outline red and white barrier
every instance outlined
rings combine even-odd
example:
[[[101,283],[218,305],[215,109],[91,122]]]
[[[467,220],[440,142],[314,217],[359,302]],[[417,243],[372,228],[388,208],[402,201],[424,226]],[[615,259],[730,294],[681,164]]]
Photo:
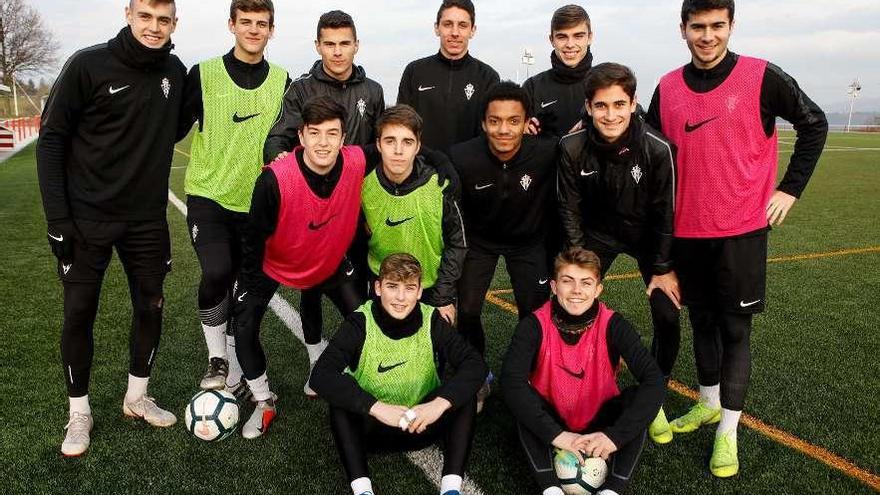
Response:
[[[0,120],[0,149],[11,149],[15,147],[15,144],[30,139],[39,133],[41,116],[34,116],[32,117],[23,117]]]

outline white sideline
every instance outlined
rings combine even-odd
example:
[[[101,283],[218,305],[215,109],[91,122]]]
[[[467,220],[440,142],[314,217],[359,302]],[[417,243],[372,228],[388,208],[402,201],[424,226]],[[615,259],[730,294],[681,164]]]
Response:
[[[427,478],[439,489],[442,469],[442,456],[438,448],[430,447],[423,450],[407,453],[407,458],[424,473]],[[276,293],[270,301],[270,307],[276,315],[291,331],[298,340],[305,345],[300,314],[283,298]],[[473,495],[484,495],[482,490],[465,474],[462,493]],[[169,189],[168,194],[169,200],[185,218],[187,213],[187,206]]]

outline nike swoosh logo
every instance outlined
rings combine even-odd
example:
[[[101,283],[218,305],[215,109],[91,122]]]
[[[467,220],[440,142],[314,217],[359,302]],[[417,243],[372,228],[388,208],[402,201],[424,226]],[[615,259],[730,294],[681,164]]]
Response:
[[[335,216],[336,215],[332,215],[325,221],[317,224],[312,221],[309,222],[308,227],[311,230],[315,231],[319,230],[324,226],[328,224]]]
[[[245,297],[247,293],[247,291],[246,291],[242,293],[237,299],[238,302],[243,302]]]
[[[351,269],[345,272],[346,277],[347,276],[351,276],[354,273],[355,269],[353,268],[351,268]]]
[[[598,173],[598,171],[593,171],[587,172],[581,169],[580,174],[583,177],[587,177]]]
[[[556,100],[549,102],[545,103],[543,102],[541,103],[541,107],[542,109],[552,105],[558,102],[558,100]]]
[[[243,122],[260,115],[260,113],[249,115],[242,117],[238,116],[236,111],[233,116],[232,119],[234,123],[239,123]]]
[[[559,365],[560,368],[573,377],[579,380],[583,379],[585,375],[585,373],[584,369],[581,369],[580,372],[574,372],[561,365]]]
[[[548,281],[548,279],[542,279],[538,281],[539,286],[540,285],[545,285]]]
[[[420,85],[418,88],[418,92],[422,92],[434,89],[436,88],[436,86],[432,86],[424,87]]]
[[[61,234],[57,237],[50,233],[48,233],[48,236],[52,239],[58,242],[62,242],[64,241],[64,237],[63,234]]]
[[[377,369],[378,373],[385,373],[393,369],[403,365],[407,362],[405,361],[389,366],[383,366],[380,362]]]
[[[717,116],[711,118],[704,120],[693,125],[686,121],[685,126],[685,132],[688,133],[692,132],[698,129],[706,124],[720,118]]]
[[[488,183],[490,184],[480,185],[475,185],[475,190],[482,190],[493,186],[495,184],[493,183]]]
[[[761,302],[760,298],[759,300],[754,301],[747,303],[744,301],[742,301],[741,300],[740,305],[742,308],[746,308],[752,306]]]
[[[109,93],[110,95],[114,95],[124,90],[128,89],[131,85],[127,85],[119,88],[115,88],[111,85],[109,88]]]
[[[385,224],[390,227],[395,227],[400,225],[408,221],[413,219],[415,217],[409,217],[399,221],[392,221],[390,218],[386,218]]]

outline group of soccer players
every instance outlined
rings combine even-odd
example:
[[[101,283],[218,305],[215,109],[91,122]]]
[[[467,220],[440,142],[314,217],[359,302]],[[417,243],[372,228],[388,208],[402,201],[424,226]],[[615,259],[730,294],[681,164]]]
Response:
[[[62,454],[76,457],[88,449],[93,421],[88,395],[94,325],[103,276],[115,247],[128,279],[133,310],[125,414],[165,428],[177,420],[146,393],[161,334],[164,278],[172,266],[166,211],[172,149],[196,124],[185,184],[189,235],[201,268],[197,310],[209,355],[202,389],[224,389],[255,405],[241,433],[251,439],[265,434],[277,411],[260,337],[261,322],[279,285],[300,290],[300,317],[311,368],[303,392],[329,402],[329,420],[341,462],[355,495],[374,493],[365,456],[378,448],[413,449],[441,440],[445,457],[440,493],[458,495],[479,413],[494,378],[484,360],[487,342],[480,315],[499,257],[504,257],[520,319],[500,370],[503,397],[515,419],[526,459],[543,494],[562,494],[553,466],[553,448],[608,460],[610,469],[600,494],[622,494],[631,480],[647,435],[659,444],[704,425],[719,423],[709,468],[719,478],[738,473],[737,428],[749,381],[751,316],[764,310],[767,240],[770,225],[782,223],[815,169],[828,130],[824,115],[790,76],[771,63],[731,52],[727,46],[734,24],[734,0],[683,0],[680,32],[691,53],[690,63],[662,77],[646,114],[636,102],[636,79],[629,68],[612,62],[592,66],[592,22],[582,6],[565,5],[551,19],[552,68],[516,85],[468,53],[476,18],[471,0],[443,0],[434,23],[440,51],[405,66],[396,105],[386,108],[382,88],[354,63],[359,41],[352,16],[334,9],[319,18],[314,44],[321,59],[296,80],[263,56],[275,29],[272,0],[232,0],[228,25],[236,43],[230,52],[186,69],[171,52],[177,12],[173,0],[130,0],[125,10],[127,26],[111,41],[78,51],[67,61],[47,102],[36,155],[50,243],[65,294],[61,352],[70,408]],[[603,276],[620,253],[636,258],[646,288],[655,334],[649,351],[629,322],[600,301]],[[669,422],[661,405],[680,345],[679,310],[686,304],[692,326],[701,400],[685,414]],[[791,121],[798,135],[783,181],[776,183],[776,118]],[[325,294],[345,319],[330,341],[324,340],[321,304]],[[621,358],[638,383],[621,391],[615,377]]]

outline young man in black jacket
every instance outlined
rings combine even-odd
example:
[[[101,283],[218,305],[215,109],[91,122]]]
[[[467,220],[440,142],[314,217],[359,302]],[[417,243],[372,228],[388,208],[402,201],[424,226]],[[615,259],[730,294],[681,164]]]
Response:
[[[367,302],[347,318],[316,365],[312,379],[315,389],[330,405],[330,424],[339,455],[354,495],[372,495],[373,491],[367,464],[367,452],[373,450],[403,450],[420,449],[442,439],[444,458],[440,494],[459,495],[464,471],[474,434],[476,409],[475,396],[488,370],[483,359],[434,308],[418,302],[422,292],[420,263],[412,255],[395,252],[384,259],[374,285],[376,298]],[[447,365],[452,373],[445,372]]]
[[[498,73],[488,65],[471,56],[468,51],[469,43],[476,31],[474,4],[469,0],[444,0],[438,11],[434,30],[440,41],[440,49],[437,54],[414,61],[407,65],[400,80],[397,102],[410,105],[421,115],[425,123],[422,141],[424,145],[446,153],[452,145],[480,136],[482,101],[489,87],[500,80]]]
[[[674,225],[676,269],[681,281],[683,302],[689,307],[701,400],[685,415],[670,422],[674,433],[687,433],[707,424],[719,423],[709,469],[716,477],[729,477],[738,473],[737,428],[750,381],[751,365],[750,337],[753,315],[764,311],[768,233],[771,225],[780,225],[806,186],[823,150],[828,128],[824,113],[799,87],[793,78],[768,61],[729,52],[728,45],[734,24],[734,0],[685,0],[682,5],[680,30],[692,57],[688,64],[665,75],[655,91],[647,117],[652,126],[662,131],[677,148],[678,189]],[[776,121],[780,116],[793,124],[797,136],[787,170],[779,185],[775,184],[778,159]]]
[[[459,329],[481,353],[485,353],[486,344],[481,319],[482,308],[500,256],[504,256],[520,317],[524,317],[545,302],[549,292],[546,241],[549,226],[559,221],[554,192],[556,179],[557,141],[553,138],[524,135],[529,116],[528,94],[514,82],[504,81],[492,87],[485,97],[483,125],[486,135],[454,146],[450,155],[460,179],[463,211],[470,243],[459,283]],[[480,394],[480,408],[488,390],[488,385]]]
[[[593,58],[590,48],[593,38],[590,19],[585,9],[578,5],[570,4],[557,9],[552,16],[551,23],[550,41],[553,48],[551,55],[552,68],[527,79],[522,87],[530,94],[533,114],[530,125],[530,132],[534,134],[540,133],[560,137],[568,133],[580,122],[584,107],[586,77],[590,70]]]
[[[87,396],[93,351],[93,331],[103,277],[115,247],[128,278],[133,310],[128,388],[121,406],[125,415],[142,418],[153,426],[167,427],[177,422],[174,414],[158,407],[154,399],[146,395],[149,376],[155,360],[161,335],[164,279],[172,264],[166,215],[168,179],[187,69],[172,53],[171,35],[177,23],[174,0],[132,0],[125,9],[128,26],[108,42],[78,51],[67,61],[53,89],[42,116],[43,125],[37,147],[37,166],[50,243],[64,291],[64,320],[61,336],[61,353],[70,406],[66,437],[60,449],[67,457],[80,455],[88,449],[93,421]]]
[[[585,247],[600,256],[603,276],[619,254],[628,254],[637,260],[649,299],[654,329],[652,353],[667,379],[671,373],[679,351],[680,335],[679,317],[680,299],[677,279],[671,261],[672,236],[675,189],[674,149],[663,136],[633,116],[636,109],[636,78],[628,68],[619,64],[603,63],[592,69],[586,83],[586,107],[592,121],[588,128],[566,136],[560,141],[561,153],[558,174],[558,196],[563,227],[568,245]],[[662,408],[648,432],[654,441],[664,444],[672,440],[672,433]]]
[[[366,145],[375,142],[375,122],[385,108],[384,95],[380,83],[366,77],[364,68],[353,63],[359,47],[356,28],[352,17],[343,11],[335,10],[323,14],[318,21],[315,47],[321,59],[315,62],[309,72],[304,74],[294,81],[285,95],[282,114],[269,133],[264,148],[264,162],[269,163],[281,154],[289,152],[298,144],[297,131],[303,124],[301,115],[303,107],[308,100],[317,96],[328,95],[345,107],[348,117],[345,123],[345,144]]]
[[[278,117],[285,88],[290,81],[286,71],[264,59],[265,48],[274,31],[274,6],[271,0],[233,0],[230,7],[229,28],[235,39],[235,46],[226,55],[207,60],[193,66],[187,78],[186,91],[179,129],[181,134],[187,133],[196,119],[200,123],[193,137],[190,161],[186,171],[187,219],[191,241],[199,261],[202,275],[198,291],[199,317],[208,350],[208,367],[200,382],[202,389],[225,389],[240,396],[248,392],[242,381],[242,371],[235,355],[234,335],[230,319],[230,299],[235,279],[241,264],[241,250],[254,183],[262,168],[262,146],[268,131]]]
[[[504,397],[518,424],[519,436],[536,480],[545,495],[563,495],[553,467],[553,448],[569,452],[576,457],[601,457],[610,463],[608,475],[597,493],[601,495],[623,494],[636,468],[645,439],[645,429],[662,404],[664,396],[663,377],[657,365],[641,342],[640,336],[624,318],[599,301],[602,290],[601,263],[597,255],[580,247],[572,247],[560,254],[555,261],[551,300],[519,323],[504,360],[502,375]],[[639,384],[620,391],[616,377],[621,358]]]

